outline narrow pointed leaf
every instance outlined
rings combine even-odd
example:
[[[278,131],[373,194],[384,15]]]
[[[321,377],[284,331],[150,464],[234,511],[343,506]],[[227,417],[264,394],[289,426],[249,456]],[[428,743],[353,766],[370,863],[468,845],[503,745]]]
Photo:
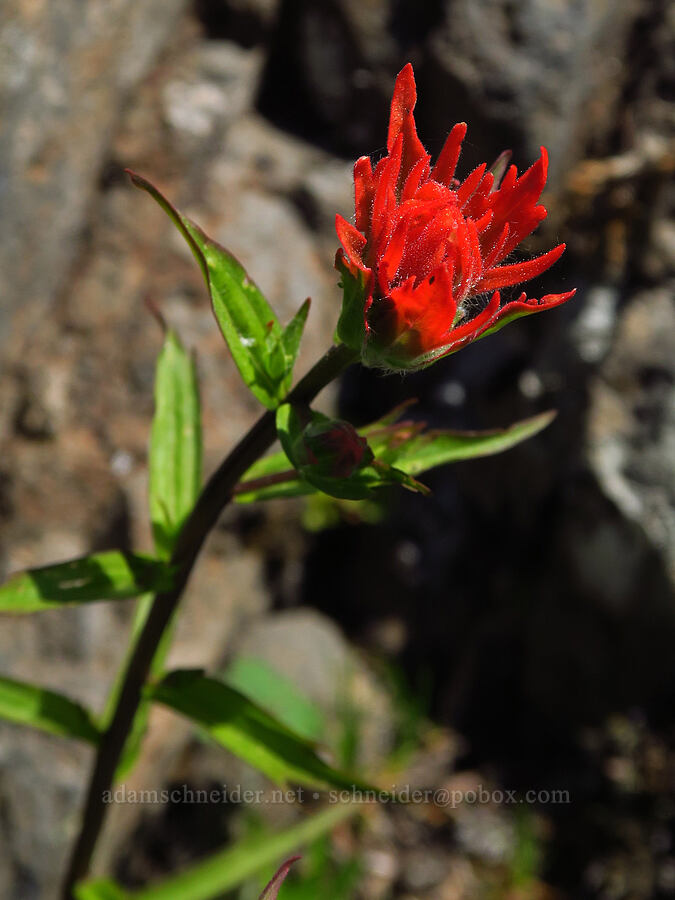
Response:
[[[211,900],[236,887],[260,870],[328,833],[336,826],[358,812],[358,804],[336,803],[282,831],[249,838],[187,869],[161,883],[134,891],[126,891],[108,879],[80,883],[75,890],[76,900]]]
[[[32,613],[66,605],[108,600],[118,600],[138,596],[150,591],[161,591],[169,589],[172,584],[171,569],[166,563],[143,555],[116,551],[109,551],[70,561],[33,569],[12,576],[0,589],[0,612],[17,614]]]
[[[324,715],[320,708],[298,689],[294,683],[264,660],[256,657],[241,657],[234,661],[224,672],[224,679],[229,686],[237,690],[278,718],[280,722],[308,741],[317,741],[321,739],[325,731]]]
[[[289,872],[292,865],[302,857],[294,856],[285,861],[275,874],[271,880],[267,885],[260,896],[259,900],[277,900],[278,894],[282,884]]]
[[[513,447],[536,434],[548,426],[555,416],[555,412],[549,411],[517,423],[505,429],[482,432],[469,432],[433,431],[422,433],[397,447],[381,453],[381,457],[408,474],[414,476],[438,466],[461,460],[476,458],[500,453]]]
[[[155,411],[152,426],[149,461],[149,497],[151,518],[157,553],[164,558],[170,557],[175,541],[199,494],[201,487],[202,451],[201,418],[198,380],[194,359],[186,352],[175,333],[169,329],[157,362],[155,386]]]
[[[334,787],[350,789],[354,786],[354,779],[330,767],[319,758],[312,744],[293,732],[240,693],[221,682],[194,671],[176,671],[169,674],[152,692],[153,699],[184,715],[203,728],[217,742],[279,784],[294,783],[320,788]]]
[[[175,209],[163,195],[148,181],[135,173],[130,173],[133,183],[151,195],[170,217],[189,245],[200,266],[208,287],[215,315],[228,347],[244,381],[261,403],[274,410],[285,394],[289,376],[283,344],[283,334],[277,318],[264,296],[247,274],[244,268],[228,251],[206,235],[195,223]]]
[[[290,379],[295,362],[298,354],[301,341],[311,304],[310,298],[307,298],[293,318],[284,329],[282,337],[282,342],[284,353],[286,358],[287,382],[285,385],[286,391],[290,386]]]
[[[95,745],[99,742],[99,732],[87,710],[81,705],[64,696],[39,686],[6,678],[0,676],[0,717],[22,725],[30,726],[53,734],[82,740]]]

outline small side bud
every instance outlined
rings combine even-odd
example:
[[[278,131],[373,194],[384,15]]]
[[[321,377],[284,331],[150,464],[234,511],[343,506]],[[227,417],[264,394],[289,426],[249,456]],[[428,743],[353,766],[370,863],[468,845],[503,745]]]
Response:
[[[348,478],[358,470],[372,461],[373,455],[365,438],[359,435],[353,426],[346,421],[337,420],[328,422],[312,421],[301,434],[299,452],[306,460],[305,464],[311,466],[317,475],[333,478]]]

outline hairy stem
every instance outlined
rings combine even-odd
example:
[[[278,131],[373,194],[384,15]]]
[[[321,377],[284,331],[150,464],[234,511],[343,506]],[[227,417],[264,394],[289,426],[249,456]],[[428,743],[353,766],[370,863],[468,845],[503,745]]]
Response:
[[[141,699],[142,690],[148,676],[153,658],[172,616],[178,605],[204,541],[233,495],[236,485],[247,470],[270,446],[276,438],[275,413],[270,411],[264,413],[224,460],[205,486],[179,536],[171,560],[176,572],[172,590],[157,595],[129,659],[114,712],[101,739],[91,776],[79,835],[74,847],[62,890],[62,900],[73,900],[75,883],[87,875],[93,854],[105,817],[104,795],[112,786],[115,773]],[[358,354],[342,345],[330,349],[288,395],[289,402],[308,404],[328,384],[357,359]]]

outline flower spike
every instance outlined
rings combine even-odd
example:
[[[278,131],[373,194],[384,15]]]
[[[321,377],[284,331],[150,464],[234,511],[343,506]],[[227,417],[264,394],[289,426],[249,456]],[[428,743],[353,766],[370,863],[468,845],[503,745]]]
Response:
[[[565,248],[564,243],[534,259],[507,263],[507,258],[547,215],[539,200],[547,179],[548,155],[543,146],[539,158],[519,177],[506,150],[489,169],[481,164],[460,183],[454,176],[467,126],[464,122],[454,125],[433,168],[417,133],[414,116],[417,94],[412,65],[406,64],[397,77],[392,99],[387,139],[387,155],[373,168],[368,157],[361,157],[354,166],[355,198],[355,226],[338,216],[335,224],[342,248],[335,261],[341,273],[346,296],[337,336],[354,349],[360,349],[365,364],[393,369],[418,369],[502,327],[513,319],[562,304],[574,295],[574,291],[529,300],[524,292],[516,301],[502,303],[500,290],[539,276],[559,259]]]

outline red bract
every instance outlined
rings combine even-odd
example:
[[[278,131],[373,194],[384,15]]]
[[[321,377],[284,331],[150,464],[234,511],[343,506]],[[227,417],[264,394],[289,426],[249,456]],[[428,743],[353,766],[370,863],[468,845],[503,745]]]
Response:
[[[540,158],[519,178],[515,166],[510,166],[500,182],[499,163],[489,172],[483,163],[460,184],[454,175],[467,125],[455,124],[434,167],[416,132],[413,112],[417,97],[412,65],[408,64],[398,75],[392,100],[386,154],[373,169],[369,157],[362,157],[355,163],[355,226],[338,215],[335,226],[343,249],[339,250],[335,264],[342,273],[346,297],[338,333],[344,342],[361,349],[364,363],[392,368],[420,368],[523,315],[557,306],[572,297],[575,291],[529,300],[524,292],[517,299],[503,303],[499,291],[542,274],[563,254],[564,244],[530,261],[503,264],[505,260],[547,215],[544,206],[538,203],[547,177],[547,152],[542,146]]]

